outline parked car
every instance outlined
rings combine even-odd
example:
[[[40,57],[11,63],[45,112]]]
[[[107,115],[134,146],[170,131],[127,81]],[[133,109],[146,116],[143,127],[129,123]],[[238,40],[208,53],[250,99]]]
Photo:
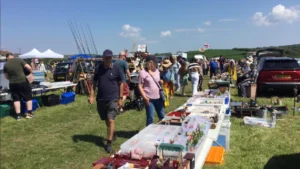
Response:
[[[300,88],[300,67],[299,62],[298,60],[294,58],[284,57],[263,57],[259,63],[257,68],[258,72],[257,83],[257,87],[258,92],[271,91],[271,92],[275,91],[282,92],[287,92],[291,91],[292,92],[295,87]]]
[[[277,48],[267,48],[259,50],[256,53],[256,57],[257,63],[259,62],[261,58],[270,57],[283,57],[284,53],[284,50]]]
[[[73,69],[72,71],[72,67],[73,63],[71,62],[65,62],[61,63],[58,63],[55,68],[53,76],[54,81],[66,81],[71,80]]]

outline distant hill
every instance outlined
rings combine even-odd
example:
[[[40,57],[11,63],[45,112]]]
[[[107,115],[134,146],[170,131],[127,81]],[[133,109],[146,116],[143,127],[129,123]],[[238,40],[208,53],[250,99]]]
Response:
[[[191,59],[194,55],[198,54],[202,54],[206,56],[208,58],[218,57],[218,56],[222,55],[226,58],[230,58],[233,59],[238,60],[246,56],[248,52],[252,51],[256,51],[263,48],[267,48],[265,47],[259,47],[255,48],[242,48],[224,49],[209,49],[204,52],[196,51],[190,51],[186,52],[188,55],[188,59]],[[300,58],[300,44],[293,44],[295,45],[276,46],[269,46],[272,47],[277,47],[282,49],[285,51],[285,55],[287,56]],[[169,55],[172,53],[161,53],[159,54],[154,54],[157,55]]]

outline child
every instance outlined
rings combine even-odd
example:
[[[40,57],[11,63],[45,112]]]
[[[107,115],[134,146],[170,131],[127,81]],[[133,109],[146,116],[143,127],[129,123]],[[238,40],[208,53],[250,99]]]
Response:
[[[219,97],[228,97],[229,95],[229,93],[226,89],[228,88],[225,86],[220,86],[219,89],[219,91],[216,95]]]

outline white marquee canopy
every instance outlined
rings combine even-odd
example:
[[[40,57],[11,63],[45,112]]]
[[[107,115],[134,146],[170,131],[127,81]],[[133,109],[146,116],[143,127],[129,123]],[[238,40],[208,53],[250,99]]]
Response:
[[[27,53],[20,55],[19,57],[23,59],[30,58],[34,58],[41,54],[41,52],[40,52],[36,49],[35,48],[33,49]]]
[[[51,49],[49,49],[39,55],[37,55],[37,58],[64,58],[64,55],[53,52]]]

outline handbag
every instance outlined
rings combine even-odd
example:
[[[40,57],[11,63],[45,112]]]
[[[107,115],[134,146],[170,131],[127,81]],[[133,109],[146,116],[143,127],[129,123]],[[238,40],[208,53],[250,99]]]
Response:
[[[153,80],[156,84],[159,89],[160,98],[165,102],[167,99],[166,94],[159,84],[157,83],[159,82],[156,82],[153,76],[149,73]]]

